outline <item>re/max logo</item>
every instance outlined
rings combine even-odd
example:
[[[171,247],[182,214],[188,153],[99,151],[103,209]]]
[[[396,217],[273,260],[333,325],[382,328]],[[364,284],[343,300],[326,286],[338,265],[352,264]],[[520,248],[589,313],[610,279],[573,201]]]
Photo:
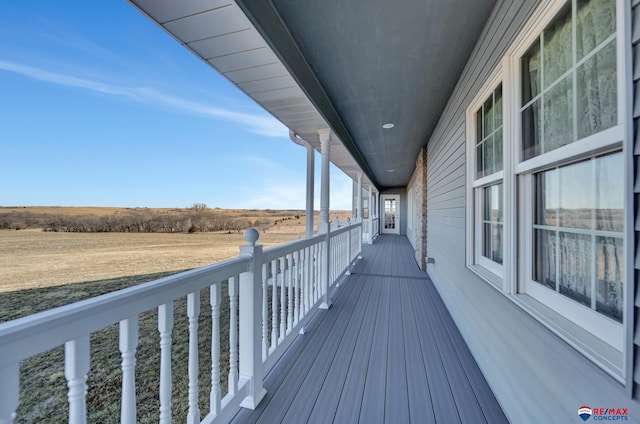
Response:
[[[628,415],[628,408],[592,408],[592,414],[595,415],[613,415],[624,416]]]

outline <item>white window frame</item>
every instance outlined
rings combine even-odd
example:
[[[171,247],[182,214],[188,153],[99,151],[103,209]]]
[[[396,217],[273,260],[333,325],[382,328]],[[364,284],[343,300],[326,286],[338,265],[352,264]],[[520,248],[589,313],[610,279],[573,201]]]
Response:
[[[533,216],[532,182],[534,173],[609,152],[623,151],[625,176],[633,174],[632,62],[630,9],[626,0],[616,0],[616,31],[618,122],[615,126],[520,163],[521,124],[521,59],[546,27],[570,0],[542,0],[494,70],[486,79],[484,84],[466,109],[467,159],[466,266],[494,287],[618,381],[631,387],[633,359],[633,303],[634,223],[632,213],[625,213],[624,244],[623,325],[537,283],[530,284],[533,262]],[[501,81],[503,92],[503,175],[493,175],[475,181],[475,113]],[[501,276],[477,259],[479,221],[475,206],[480,204],[476,188],[489,185],[501,178],[503,185],[504,256]],[[634,206],[633,179],[626,176],[624,183],[624,211],[632,211]]]
[[[595,156],[599,152],[619,149],[625,138],[624,120],[626,107],[625,103],[624,52],[624,25],[621,21],[624,8],[623,1],[616,1],[616,26],[618,102],[618,125],[519,163],[521,131],[522,124],[520,111],[521,99],[521,89],[514,90],[515,110],[514,140],[518,141],[513,161],[517,163],[515,170],[522,202],[518,218],[521,225],[519,248],[521,252],[519,264],[520,273],[516,292],[528,295],[559,313],[569,320],[590,332],[619,351],[623,350],[624,341],[622,325],[587,307],[571,300],[537,283],[532,280],[533,235],[533,220],[531,212],[533,208],[532,181],[534,172],[546,169],[559,164],[568,164],[574,161]],[[520,40],[518,47],[509,52],[512,73],[507,77],[513,81],[517,81],[516,87],[521,87],[521,59],[538,38],[544,29],[554,18],[567,1],[555,0],[546,8],[546,12],[533,30]],[[629,278],[625,274],[625,287]],[[628,253],[625,246],[625,258],[628,258]]]
[[[508,138],[511,132],[511,122],[512,108],[510,88],[505,85],[505,73],[508,68],[508,61],[503,60],[489,76],[466,110],[467,184],[466,194],[467,198],[466,229],[466,261],[467,267],[501,291],[507,292],[508,288],[505,284],[512,270],[513,249],[511,243],[513,230],[511,226],[514,221],[508,218],[514,209],[509,205],[511,184],[506,177],[511,173],[511,143]],[[476,118],[477,112],[501,83],[502,85],[502,98],[503,126],[502,130],[503,170],[480,178],[476,179],[476,129],[477,125]],[[483,230],[482,221],[483,203],[482,188],[499,183],[503,183],[503,264],[499,264],[482,255]]]

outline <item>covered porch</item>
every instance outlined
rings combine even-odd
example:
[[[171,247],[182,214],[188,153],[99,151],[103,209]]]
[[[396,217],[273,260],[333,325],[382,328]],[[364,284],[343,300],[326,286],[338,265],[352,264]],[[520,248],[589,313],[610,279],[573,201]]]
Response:
[[[233,423],[280,422],[338,422],[493,423],[508,422],[498,403],[426,272],[419,270],[413,256],[412,248],[405,236],[380,235],[374,244],[363,246],[363,258],[332,293],[332,309],[318,311],[306,327],[306,334],[299,336],[265,378],[264,384],[267,394],[255,410],[243,409],[235,416]]]

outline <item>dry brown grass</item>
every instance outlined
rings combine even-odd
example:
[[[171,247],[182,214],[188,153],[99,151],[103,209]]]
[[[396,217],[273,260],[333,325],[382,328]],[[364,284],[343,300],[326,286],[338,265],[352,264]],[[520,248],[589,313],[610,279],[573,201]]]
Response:
[[[236,256],[240,245],[245,243],[241,234],[211,233],[179,234],[120,233],[59,233],[30,230],[10,231],[0,231],[0,323],[34,313],[162,277],[171,273],[212,263]],[[62,346],[21,362],[20,395],[17,423],[66,423],[68,411],[64,373],[64,354]],[[121,379],[117,325],[91,334],[91,370],[89,374],[87,404],[89,422],[104,423],[118,423]],[[157,313],[153,310],[140,315],[140,336],[137,357],[136,377],[139,423],[158,422],[159,337],[157,331]],[[185,313],[185,298],[175,301],[175,325],[173,336],[172,366],[174,377],[172,396],[174,422],[184,421],[187,405],[188,334]],[[202,306],[200,317],[200,405],[204,415],[208,410],[208,387],[210,383],[210,311],[208,303],[208,289],[201,292]],[[293,240],[304,234],[304,217],[299,220],[286,220],[262,234],[259,241],[266,247]],[[223,299],[221,306],[221,367],[228,370],[228,299]],[[112,208],[90,208],[96,213],[113,213]],[[80,215],[87,214],[85,208],[72,209]],[[226,374],[222,374],[223,393],[226,385]],[[273,217],[279,211],[262,211]],[[340,220],[351,214],[340,212]],[[61,208],[53,208],[57,214]],[[224,283],[222,293],[226,292]]]
[[[79,233],[45,232],[38,230],[1,230],[0,238],[0,292],[38,288],[120,277],[143,275],[194,268],[235,257],[244,241],[241,233],[196,233],[192,234],[164,233]],[[304,217],[282,222],[261,234],[259,242],[267,247],[294,240],[304,235]],[[248,214],[252,220],[277,215],[281,211],[259,211],[231,210],[234,215]],[[60,213],[64,209],[71,209],[71,214],[88,208],[53,208]],[[112,213],[116,208],[90,208],[99,211]],[[341,221],[351,214],[340,212]]]

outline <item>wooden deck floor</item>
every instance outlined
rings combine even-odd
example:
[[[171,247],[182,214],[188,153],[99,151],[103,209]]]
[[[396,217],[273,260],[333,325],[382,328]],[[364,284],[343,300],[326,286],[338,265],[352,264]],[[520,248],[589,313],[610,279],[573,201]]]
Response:
[[[419,270],[413,258],[413,251],[406,238],[398,236],[380,236],[372,246],[367,246],[363,253],[364,258],[334,295],[332,308],[328,311],[320,311],[309,326],[307,334],[300,336],[266,378],[265,385],[268,394],[255,411],[241,410],[235,418],[235,423],[357,423],[504,423],[508,422],[427,274]]]

